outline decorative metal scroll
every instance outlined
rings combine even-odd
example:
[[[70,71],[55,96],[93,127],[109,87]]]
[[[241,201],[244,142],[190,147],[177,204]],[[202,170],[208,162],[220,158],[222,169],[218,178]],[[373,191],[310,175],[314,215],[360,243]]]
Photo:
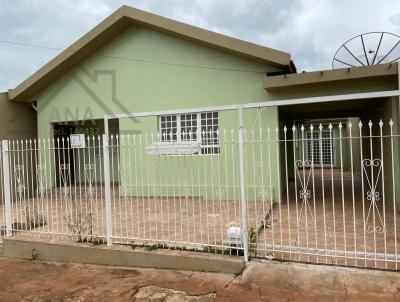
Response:
[[[218,186],[216,189],[216,193],[215,191],[216,197],[220,200],[222,200],[223,199],[225,195],[225,191],[223,187],[222,186]]]
[[[149,169],[150,173],[149,178],[151,179],[150,192],[149,192],[151,196],[157,199],[157,197],[161,194],[160,189],[157,183],[157,176],[160,172],[159,169],[159,165],[155,162],[151,161],[149,164]]]
[[[44,166],[39,164],[36,165],[36,170],[37,188],[37,194],[40,200],[43,201],[45,200],[46,194],[46,190],[44,180]]]
[[[259,192],[260,193],[259,195],[260,199],[265,201],[267,199],[267,195],[268,190],[264,188],[264,184],[262,180],[267,181],[269,176],[270,176],[269,165],[267,161],[255,161],[254,164],[254,170],[256,174],[256,179],[260,181],[259,185],[261,188]],[[265,173],[266,177],[263,177],[263,173]]]
[[[127,199],[129,195],[129,190],[127,186],[123,185],[121,185],[120,188],[120,193],[123,198],[127,200]]]
[[[219,161],[213,163],[213,170],[214,172],[212,173],[213,177],[213,182],[217,184],[218,184],[215,189],[214,192],[215,197],[216,197],[220,200],[224,199],[226,193],[224,189],[222,184],[226,183],[225,182],[226,177],[225,176],[225,172],[226,166],[224,162],[219,162]]]
[[[384,230],[384,225],[383,221],[378,204],[381,199],[380,193],[377,188],[382,171],[382,161],[379,159],[366,159],[362,160],[363,172],[368,185],[366,193],[366,199],[370,202],[367,214],[365,221],[365,228],[368,233],[382,233]],[[370,170],[370,174],[368,174],[368,170]]]
[[[47,216],[47,211],[44,206],[45,202],[46,204],[47,193],[45,185],[45,177],[44,172],[45,174],[45,169],[44,165],[38,164],[36,166],[37,192],[37,195],[41,205],[42,209],[42,213]]]
[[[86,197],[90,200],[93,200],[95,196],[94,177],[95,179],[95,169],[96,167],[94,163],[88,163],[84,165],[84,172],[86,188],[85,189],[85,193]]]
[[[15,179],[16,190],[17,196],[17,200],[20,205],[24,204],[24,196],[26,188],[26,186],[24,182],[25,177],[24,170],[24,166],[22,165],[17,165],[14,167]],[[20,206],[21,214],[23,216],[24,206]]]
[[[190,194],[190,189],[186,186],[182,188],[181,191],[181,195],[185,197],[186,200],[189,196]]]
[[[315,222],[315,218],[311,209],[309,201],[312,197],[312,192],[309,186],[309,183],[311,175],[311,169],[304,169],[311,167],[311,160],[297,160],[295,170],[296,168],[296,173],[301,187],[298,191],[299,197],[302,202],[298,218],[298,227],[301,229],[310,229],[314,228]]]
[[[70,180],[70,164],[60,164],[59,167],[59,171],[61,191],[60,193],[63,200],[65,201],[69,201],[70,199],[70,186],[69,188]]]
[[[269,228],[272,224],[271,214],[270,216],[271,210],[268,205],[266,206],[265,202],[267,202],[269,197],[272,198],[271,195],[272,194],[271,189],[266,185],[269,181],[270,174],[269,163],[268,161],[254,161],[254,166],[253,166],[255,173],[256,177],[256,181],[255,186],[259,187],[256,198],[262,202],[255,203],[256,210],[255,208],[256,213],[262,213],[260,217],[256,217],[256,225],[257,229],[264,227]]]
[[[190,194],[190,190],[189,187],[185,186],[181,189],[181,194],[184,198],[182,211],[183,221],[186,224],[188,224],[192,222],[193,221],[192,216],[192,211],[193,209],[190,202],[189,198]]]
[[[190,162],[185,160],[182,164],[182,168],[181,170],[183,177],[182,182],[182,186],[180,190],[180,194],[183,198],[181,206],[181,211],[183,219],[183,222],[185,225],[193,222],[192,215],[193,208],[192,207],[191,202],[189,199],[191,192],[190,188],[187,185],[188,179],[187,175],[190,175],[191,167],[192,169],[191,164]]]

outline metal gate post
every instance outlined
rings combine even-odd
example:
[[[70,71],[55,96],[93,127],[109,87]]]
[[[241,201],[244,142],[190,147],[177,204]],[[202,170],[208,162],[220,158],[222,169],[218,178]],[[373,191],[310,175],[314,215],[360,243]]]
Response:
[[[108,133],[103,135],[103,156],[104,174],[105,196],[105,200],[106,222],[106,234],[107,246],[111,247],[113,243],[112,242],[112,218],[111,195],[111,191],[110,174],[109,151],[109,137]]]
[[[238,109],[239,125],[239,173],[240,193],[241,215],[241,229],[242,241],[244,252],[244,261],[247,262],[249,261],[248,250],[248,232],[247,228],[248,222],[247,208],[246,191],[245,166],[245,143],[243,123],[243,109],[240,105]]]
[[[4,198],[5,208],[6,236],[11,238],[12,234],[12,215],[11,210],[12,212],[11,199],[10,174],[9,163],[9,143],[7,140],[3,140],[2,143],[2,153],[3,175],[3,182]]]

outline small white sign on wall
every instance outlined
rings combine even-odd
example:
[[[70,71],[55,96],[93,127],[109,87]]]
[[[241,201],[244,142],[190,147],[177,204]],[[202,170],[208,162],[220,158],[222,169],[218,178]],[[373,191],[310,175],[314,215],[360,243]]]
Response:
[[[85,135],[83,134],[70,134],[70,144],[71,148],[85,148]]]

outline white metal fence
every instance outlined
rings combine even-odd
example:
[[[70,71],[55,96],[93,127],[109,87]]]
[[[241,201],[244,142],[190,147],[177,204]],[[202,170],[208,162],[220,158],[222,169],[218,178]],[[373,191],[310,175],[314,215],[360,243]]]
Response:
[[[167,139],[168,133],[138,134],[104,137],[86,136],[84,148],[72,148],[69,138],[3,141],[1,153],[1,219],[2,235],[28,236],[99,243],[121,243],[135,245],[146,245],[158,248],[182,249],[238,255],[300,261],[398,269],[398,234],[399,168],[398,134],[392,121],[361,122],[353,123],[306,124],[280,129],[221,129],[211,132],[187,133],[179,144]],[[199,142],[215,138],[212,154],[201,154]]]
[[[394,125],[391,120],[385,123],[381,121],[372,121],[342,124],[341,122],[325,124],[294,125],[291,129],[285,128],[275,138],[279,141],[281,160],[272,161],[268,158],[267,165],[280,173],[281,193],[274,200],[270,216],[271,224],[262,223],[262,228],[258,227],[255,254],[269,254],[275,258],[320,263],[398,269],[398,218],[397,203],[399,199],[399,165],[398,136],[394,131]],[[270,141],[260,134],[246,143],[254,142],[258,146]],[[257,220],[252,223],[249,217],[249,223],[256,226]]]

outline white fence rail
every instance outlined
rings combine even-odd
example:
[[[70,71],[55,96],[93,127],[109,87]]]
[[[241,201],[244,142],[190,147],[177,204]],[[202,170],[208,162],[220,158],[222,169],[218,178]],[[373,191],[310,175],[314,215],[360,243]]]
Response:
[[[86,242],[116,244],[145,245],[157,248],[184,249],[199,251],[290,260],[397,269],[399,261],[398,244],[399,159],[398,134],[392,121],[342,124],[295,125],[291,128],[275,129],[244,129],[182,134],[185,142],[203,142],[213,140],[212,148],[203,154],[197,146],[173,144],[173,133],[151,134],[131,134],[107,137],[87,136],[83,148],[72,148],[69,138],[3,141],[1,153],[1,219],[2,234],[7,235],[76,240]],[[157,154],[159,148],[163,155]]]

